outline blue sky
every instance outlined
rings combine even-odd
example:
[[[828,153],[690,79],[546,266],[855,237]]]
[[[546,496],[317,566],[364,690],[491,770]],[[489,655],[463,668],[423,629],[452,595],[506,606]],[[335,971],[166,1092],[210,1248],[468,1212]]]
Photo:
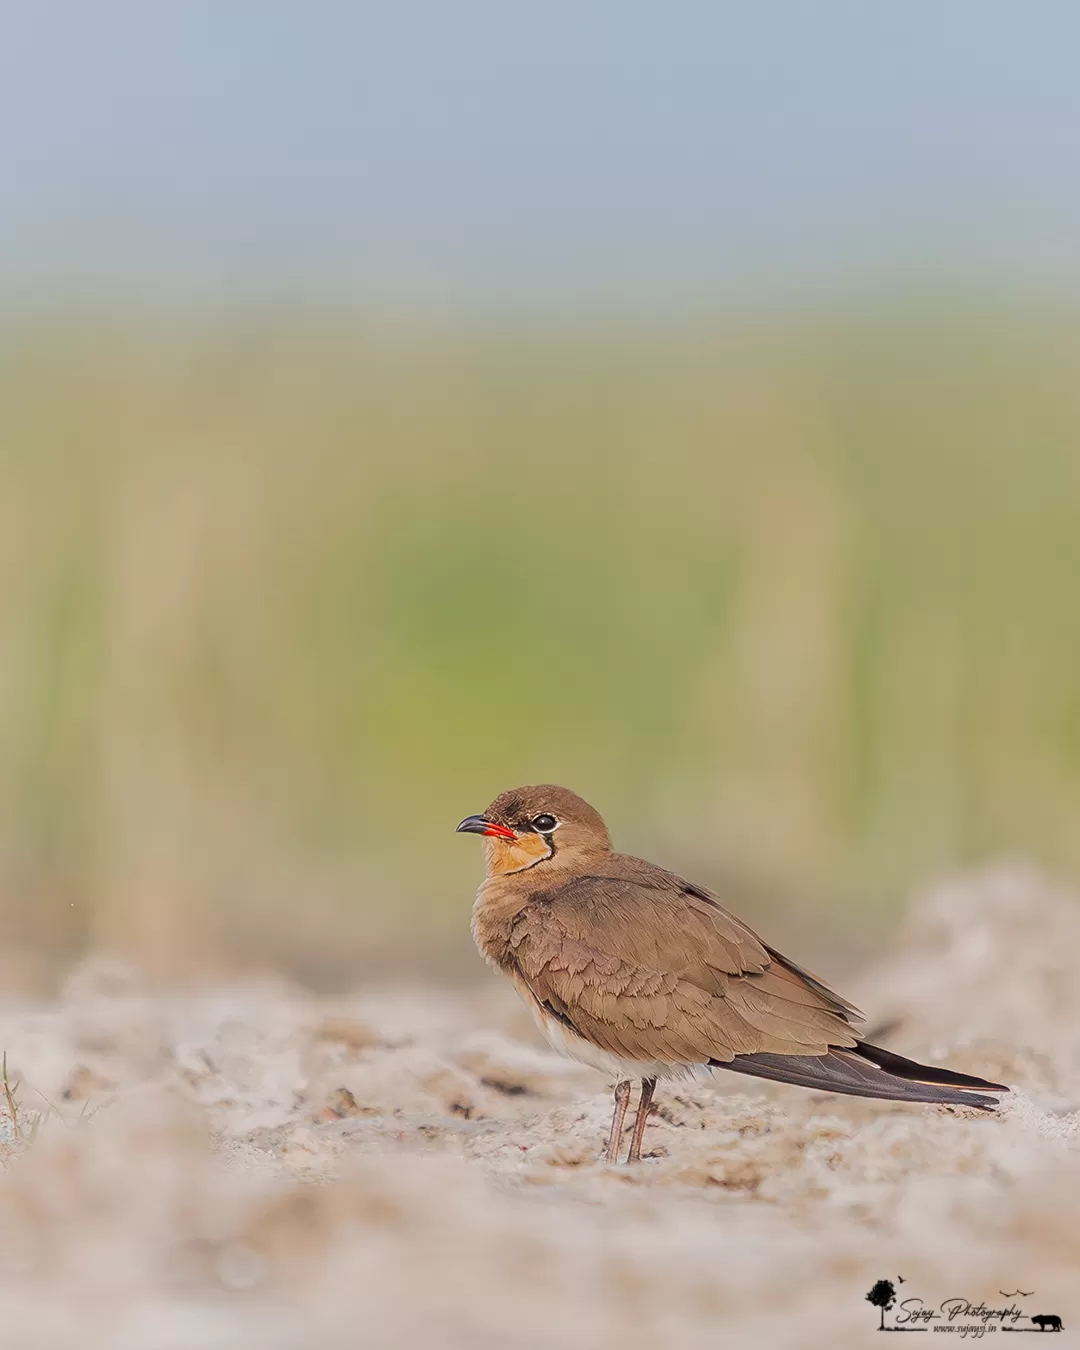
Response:
[[[0,76],[0,284],[30,292],[79,286],[222,291],[316,289],[416,298],[751,291],[937,266],[1071,285],[1080,274],[1080,9],[1068,0],[943,0],[617,3],[333,2],[39,0],[4,7]]]

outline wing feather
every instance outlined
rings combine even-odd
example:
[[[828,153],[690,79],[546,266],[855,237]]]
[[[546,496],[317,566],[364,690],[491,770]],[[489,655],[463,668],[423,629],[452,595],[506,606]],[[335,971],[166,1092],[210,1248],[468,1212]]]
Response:
[[[705,891],[640,860],[613,855],[603,875],[580,877],[554,891],[539,893],[516,917],[510,935],[510,951],[521,977],[539,1003],[546,1003],[587,1039],[608,1052],[640,1062],[684,1063],[729,1062],[736,1056],[762,1053],[808,1056],[858,1044],[851,1022],[858,1012],[819,981],[762,944],[752,931]]]

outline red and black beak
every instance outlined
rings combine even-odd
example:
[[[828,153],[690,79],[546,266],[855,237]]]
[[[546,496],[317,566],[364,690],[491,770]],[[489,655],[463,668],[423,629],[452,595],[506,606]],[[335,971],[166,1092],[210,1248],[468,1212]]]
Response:
[[[492,820],[481,814],[469,816],[462,820],[456,828],[456,832],[468,832],[490,837],[496,837],[513,840],[517,837],[514,831],[508,827]]]

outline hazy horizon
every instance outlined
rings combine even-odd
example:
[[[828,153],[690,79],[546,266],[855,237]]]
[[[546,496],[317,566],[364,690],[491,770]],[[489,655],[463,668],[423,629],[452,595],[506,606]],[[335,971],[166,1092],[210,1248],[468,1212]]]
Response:
[[[7,12],[0,72],[6,110],[0,135],[8,188],[0,215],[0,287],[12,297],[346,295],[398,303],[563,303],[638,296],[676,305],[696,295],[773,296],[802,288],[834,290],[867,278],[954,274],[1014,287],[1075,287],[1080,275],[1078,9],[1057,1],[1023,9],[999,3],[874,9],[849,3],[730,6],[550,5],[531,13],[492,4],[357,6],[341,3],[141,6],[107,1],[90,9],[66,2]]]

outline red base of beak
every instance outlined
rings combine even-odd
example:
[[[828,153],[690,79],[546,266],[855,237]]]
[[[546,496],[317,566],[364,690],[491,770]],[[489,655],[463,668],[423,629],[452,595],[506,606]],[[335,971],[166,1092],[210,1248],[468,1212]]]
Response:
[[[514,831],[508,827],[497,822],[491,821],[481,815],[466,817],[457,827],[457,832],[468,832],[480,834],[487,837],[496,837],[514,841],[517,837]]]

